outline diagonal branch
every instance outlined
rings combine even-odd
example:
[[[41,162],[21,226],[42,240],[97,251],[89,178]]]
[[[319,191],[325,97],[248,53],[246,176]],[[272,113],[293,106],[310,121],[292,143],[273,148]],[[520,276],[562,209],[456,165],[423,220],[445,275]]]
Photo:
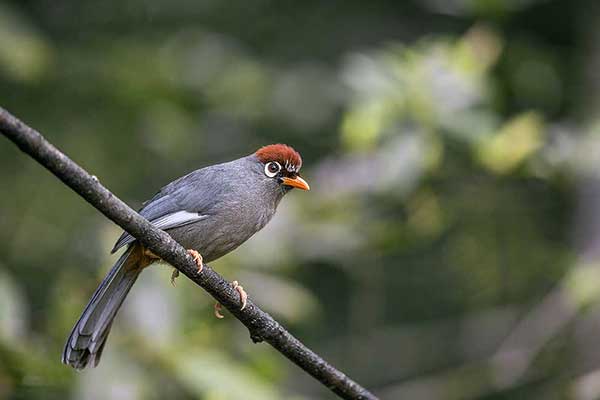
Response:
[[[378,399],[374,395],[328,363],[303,344],[267,313],[263,311],[250,300],[243,311],[239,310],[239,295],[232,285],[206,264],[201,274],[196,274],[196,266],[184,249],[165,232],[156,228],[102,185],[95,176],[91,175],[51,144],[40,134],[0,107],[0,132],[12,141],[24,152],[31,156],[102,213],[132,235],[147,247],[209,293],[247,327],[254,343],[265,341],[285,356],[339,396],[346,399]]]

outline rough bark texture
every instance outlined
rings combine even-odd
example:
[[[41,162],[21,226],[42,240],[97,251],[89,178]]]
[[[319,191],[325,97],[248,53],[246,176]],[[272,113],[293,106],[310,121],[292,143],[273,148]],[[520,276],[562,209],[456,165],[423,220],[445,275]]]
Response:
[[[249,298],[246,309],[239,311],[239,295],[232,285],[206,264],[201,274],[197,274],[195,264],[185,250],[166,233],[156,228],[102,185],[97,178],[86,171],[51,144],[40,134],[0,107],[0,131],[23,151],[36,160],[103,214],[132,235],[147,247],[209,293],[249,329],[251,338],[255,343],[266,341],[285,356],[339,396],[346,399],[378,399],[374,395],[328,363],[304,345],[268,314],[260,309]]]

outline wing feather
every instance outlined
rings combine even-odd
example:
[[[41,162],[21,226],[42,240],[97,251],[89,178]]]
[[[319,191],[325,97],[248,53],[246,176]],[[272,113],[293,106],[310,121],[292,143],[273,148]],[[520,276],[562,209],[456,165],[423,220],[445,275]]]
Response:
[[[150,221],[154,226],[160,229],[165,230],[183,226],[196,222],[207,217],[208,216],[193,212],[183,211],[178,211],[176,212],[164,215],[154,220]],[[135,238],[125,231],[116,243],[111,253],[113,253],[124,246],[135,241]]]

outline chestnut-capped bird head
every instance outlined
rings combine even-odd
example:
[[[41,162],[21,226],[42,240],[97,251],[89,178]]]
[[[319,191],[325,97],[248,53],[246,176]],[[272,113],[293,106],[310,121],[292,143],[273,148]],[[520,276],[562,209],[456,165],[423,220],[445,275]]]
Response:
[[[272,187],[280,191],[282,195],[294,188],[305,190],[311,190],[308,184],[299,174],[302,164],[302,159],[299,153],[289,146],[284,144],[272,144],[260,148],[254,153],[261,165],[265,178],[270,182]]]

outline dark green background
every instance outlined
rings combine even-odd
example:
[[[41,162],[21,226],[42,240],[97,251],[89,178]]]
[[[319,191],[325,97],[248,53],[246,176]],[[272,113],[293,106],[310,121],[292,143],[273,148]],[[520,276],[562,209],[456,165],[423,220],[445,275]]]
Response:
[[[294,146],[304,156],[303,174],[314,190],[288,194],[271,224],[245,245],[212,265],[230,280],[239,279],[251,297],[304,342],[383,399],[600,399],[600,272],[597,265],[600,247],[599,123],[600,7],[595,1],[512,0],[336,1],[83,1],[1,1],[0,6],[0,104],[31,125],[135,208],[170,180],[202,166],[243,156],[266,144],[280,141]],[[326,399],[334,396],[266,345],[254,345],[235,318],[214,319],[210,297],[181,277],[175,289],[169,285],[170,267],[162,265],[145,272],[118,317],[99,368],[77,373],[59,363],[63,342],[85,303],[115,258],[107,254],[120,230],[5,139],[0,141],[0,398],[17,399],[188,399]]]

